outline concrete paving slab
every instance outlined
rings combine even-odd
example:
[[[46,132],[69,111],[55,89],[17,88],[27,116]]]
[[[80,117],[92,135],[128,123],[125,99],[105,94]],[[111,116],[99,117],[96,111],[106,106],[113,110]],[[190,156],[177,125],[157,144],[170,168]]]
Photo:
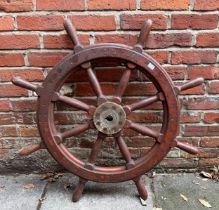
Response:
[[[154,177],[153,184],[155,196],[155,205],[163,210],[204,210],[208,209],[201,204],[197,199],[204,199],[208,201],[212,206],[212,210],[219,210],[219,183],[208,179],[205,181],[201,178],[193,174],[176,174],[174,175],[158,175]],[[184,201],[180,194],[182,194],[188,198],[188,202]]]
[[[0,176],[0,209],[3,210],[33,210],[37,209],[38,203],[46,183],[45,181],[40,181],[40,176],[38,175],[18,175],[14,175]],[[29,183],[34,185],[34,188],[30,189],[26,189],[25,190],[24,185],[29,184]]]
[[[135,186],[132,182],[127,182],[115,184],[108,184],[89,182],[87,184],[83,196],[79,202],[73,203],[71,200],[73,190],[78,182],[78,178],[70,174],[64,176],[56,182],[52,183],[47,186],[46,198],[41,207],[40,210],[101,210],[99,209],[106,210],[153,210],[153,205],[151,187],[151,181],[143,176],[143,182],[147,185],[147,189],[149,193],[149,197],[147,201],[147,206],[142,206],[140,200],[137,195],[138,195],[137,190]],[[67,190],[63,187],[71,184],[71,189]]]

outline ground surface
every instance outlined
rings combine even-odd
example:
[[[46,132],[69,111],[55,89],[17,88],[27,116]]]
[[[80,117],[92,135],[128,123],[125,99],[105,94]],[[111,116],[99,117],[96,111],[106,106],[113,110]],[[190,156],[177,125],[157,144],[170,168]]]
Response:
[[[75,203],[71,202],[72,191],[77,183],[77,178],[70,174],[63,175],[52,183],[48,182],[48,180],[41,180],[42,175],[22,175],[16,174],[12,175],[0,175],[0,210],[75,210],[113,210],[151,210],[155,209],[160,210],[200,210],[208,209],[200,203],[199,199],[204,199],[213,207],[209,209],[216,210],[219,210],[219,201],[218,197],[219,193],[219,183],[209,180],[205,180],[193,174],[161,175],[156,175],[150,179],[143,176],[143,181],[147,188],[149,193],[149,197],[145,207],[139,200],[136,189],[132,182],[128,182],[116,184],[107,184],[89,183],[83,196],[79,202]]]

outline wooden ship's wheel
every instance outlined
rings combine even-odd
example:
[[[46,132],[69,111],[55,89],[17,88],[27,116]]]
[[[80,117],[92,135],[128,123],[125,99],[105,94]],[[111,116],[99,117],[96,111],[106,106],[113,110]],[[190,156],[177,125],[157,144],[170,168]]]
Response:
[[[151,57],[143,51],[143,45],[149,34],[152,24],[151,20],[145,21],[141,30],[137,43],[134,47],[118,44],[98,44],[85,47],[81,45],[77,36],[75,29],[69,20],[65,20],[64,26],[74,45],[74,52],[65,57],[63,61],[56,65],[41,85],[33,84],[15,76],[12,81],[16,85],[36,92],[38,96],[37,122],[42,141],[40,144],[36,144],[25,147],[20,152],[21,155],[27,155],[40,149],[46,148],[49,151],[56,161],[69,171],[79,177],[79,182],[73,194],[73,201],[79,201],[87,181],[102,182],[121,182],[129,180],[133,180],[142,199],[146,200],[148,195],[146,189],[140,181],[141,176],[155,167],[167,154],[171,148],[176,147],[194,155],[199,151],[193,146],[176,140],[179,123],[179,103],[178,94],[182,91],[195,87],[203,83],[203,78],[198,78],[179,86],[174,85],[171,79],[162,67]],[[70,75],[74,75],[79,70],[86,72],[90,84],[96,96],[96,103],[91,105],[78,99],[61,94],[60,90]],[[146,76],[156,88],[156,94],[138,101],[128,104],[124,104],[122,99],[132,73],[136,69]],[[100,84],[93,70],[96,64],[100,63],[107,66],[110,62],[115,62],[125,67],[121,78],[114,96],[110,97],[104,95]],[[56,127],[54,120],[54,112],[56,104],[62,102],[76,109],[85,111],[88,115],[88,119],[86,123],[79,125],[67,130],[61,131]],[[96,130],[98,134],[96,140],[93,144],[89,157],[85,160],[80,159],[67,148],[64,143],[66,138],[76,136],[88,130],[92,129]],[[160,131],[153,129],[141,124],[134,122],[127,117],[132,113],[159,101],[162,105],[163,120]],[[124,129],[130,129],[143,135],[154,139],[154,145],[138,159],[133,159],[122,133]],[[123,165],[112,166],[100,165],[95,164],[102,145],[107,137],[111,137],[118,147],[126,163]]]

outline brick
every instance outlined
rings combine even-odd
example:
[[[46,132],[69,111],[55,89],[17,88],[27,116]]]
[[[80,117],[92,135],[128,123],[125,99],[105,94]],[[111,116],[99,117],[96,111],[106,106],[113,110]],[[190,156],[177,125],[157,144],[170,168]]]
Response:
[[[171,63],[174,64],[205,64],[216,63],[217,57],[217,55],[215,51],[211,50],[200,51],[196,50],[198,51],[176,51],[172,52],[172,56]]]
[[[162,123],[163,119],[162,119],[163,117],[162,112],[137,112],[130,114],[128,117],[128,119],[134,121],[132,122],[143,123]]]
[[[176,66],[178,67],[170,66],[172,67],[165,67],[166,72],[167,72],[172,79],[173,80],[184,80],[186,75],[186,67],[182,67],[178,66],[180,67]]]
[[[74,46],[69,36],[67,35],[47,35],[43,36],[44,47],[50,49],[73,49]],[[82,44],[87,45],[89,44],[89,36],[87,35],[79,35],[79,39]]]
[[[11,109],[16,112],[27,112],[36,111],[37,106],[37,102],[35,98],[35,100],[21,99],[23,100],[12,100],[11,103]]]
[[[8,113],[4,114],[6,113],[1,113],[0,116],[0,124],[2,125],[6,125],[15,124],[16,122],[16,120],[14,114]]]
[[[219,109],[219,99],[217,98],[208,98],[204,97],[202,98],[191,98],[187,101],[185,103],[186,108],[190,110],[210,110]]]
[[[214,14],[175,14],[173,15],[172,16],[171,27],[174,29],[189,29],[187,28],[196,29],[213,29],[217,28],[219,17],[218,15]]]
[[[199,77],[203,77],[205,79],[219,79],[219,67],[213,66],[191,66],[191,68],[190,66],[188,70],[189,72],[189,79],[193,79]]]
[[[192,34],[188,33],[175,33],[171,34],[154,34],[150,35],[148,39],[145,44],[145,47],[148,48],[166,48],[174,46],[192,46]]]
[[[39,48],[40,46],[39,38],[38,35],[17,35],[11,34],[13,35],[0,35],[0,49],[24,49],[35,48]]]
[[[156,51],[150,52],[152,51],[147,51],[148,54],[154,58],[157,62],[161,64],[165,64],[168,63],[168,52],[166,51]]]
[[[33,0],[15,0],[17,1],[13,0],[12,1],[10,0],[1,0],[0,3],[0,10],[7,12],[17,12],[28,11],[32,11],[33,9]]]
[[[200,146],[203,147],[219,147],[219,138],[217,137],[205,137],[201,138],[200,142]]]
[[[24,66],[25,62],[24,64],[24,58],[23,54],[17,53],[0,53],[0,66],[4,67],[5,66]]]
[[[60,15],[34,15],[36,16],[30,15],[22,15],[24,16],[19,16],[17,17],[17,21],[18,29],[21,30],[41,30],[63,30],[64,26],[63,28],[64,17]]]
[[[0,111],[3,112],[10,111],[10,104],[8,100],[1,100],[0,103]]]
[[[120,21],[121,29],[126,30],[140,30],[145,20],[150,19],[153,21],[152,29],[164,30],[167,29],[167,22],[168,18],[166,15],[160,14],[145,14],[147,15],[141,14],[133,14],[135,15],[128,14],[124,14],[120,16]]]
[[[208,11],[214,10],[218,10],[219,8],[219,1],[217,0],[207,0],[209,1],[203,0],[196,0],[194,7],[194,10],[203,10],[205,11],[210,10]]]
[[[119,82],[122,75],[124,71],[124,67],[122,67],[116,66],[118,67],[111,66],[113,67],[98,67],[94,68],[95,74],[96,72],[97,77],[100,82]],[[86,71],[82,69],[80,71],[76,71],[74,74],[70,75],[67,81],[68,82],[86,82],[88,81],[88,77]],[[142,81],[142,77],[141,79],[137,71],[134,70],[132,73],[129,81]]]
[[[219,126],[196,126],[190,125],[192,126],[187,125],[189,126],[185,126],[184,135],[185,136],[201,136],[199,137],[208,136],[218,136],[219,134]]]
[[[127,86],[126,93],[125,91],[124,96],[148,96],[153,95],[157,93],[157,91],[154,85],[151,83],[146,84],[142,83],[131,83]]]
[[[219,94],[219,82],[217,81],[212,81],[214,82],[210,82],[208,92],[210,94]]]
[[[126,92],[125,90],[124,96],[138,96],[153,95],[157,92],[153,85],[151,84],[145,84],[139,83],[141,84],[136,84],[130,83],[127,87]],[[78,83],[75,90],[75,94],[78,96],[93,96],[95,95],[93,91],[88,83]],[[103,83],[105,84],[101,84],[102,89],[105,95],[114,95],[118,85],[112,84],[107,84]]]
[[[85,5],[84,0],[77,0],[77,2],[72,2],[72,0],[46,0],[48,1],[42,0],[37,0],[36,5],[36,9],[39,10],[56,11],[70,11],[74,10],[78,11],[79,10],[83,10],[85,9]]]
[[[13,149],[16,144],[16,142],[14,138],[10,139],[6,138],[8,139],[4,139],[4,138],[0,140],[0,150],[3,149]]]
[[[134,46],[136,44],[137,40],[137,36],[126,34],[108,34],[110,35],[106,34],[108,35],[95,35],[95,43],[114,43],[125,44],[130,46]]]
[[[16,126],[1,126],[0,129],[0,137],[16,137],[17,135],[17,131]]]
[[[3,69],[5,70],[0,70],[0,81],[2,82],[6,82],[11,81],[12,77],[14,76],[18,76],[22,78],[23,79],[30,81],[42,81],[44,79],[43,72],[42,70],[36,69]]]
[[[182,159],[184,158],[177,159],[171,158],[169,159],[163,159],[162,162],[155,168],[163,168],[161,169],[165,168],[178,169],[183,168],[187,169],[192,168],[196,168],[198,164],[198,161],[196,160],[191,159],[187,160],[189,159]]]
[[[182,123],[197,123],[201,121],[201,113],[193,112],[181,112],[180,121]]]
[[[181,155],[182,153],[182,157],[187,158],[195,158],[193,157],[202,158],[214,158],[218,156],[219,151],[218,149],[210,148],[211,149],[207,148],[199,148],[199,153],[196,155],[192,155],[186,152],[182,152]]]
[[[190,1],[188,0],[149,0],[151,1],[146,0],[142,0],[141,3],[141,9],[146,10],[187,10],[189,7]]]
[[[28,56],[29,63],[31,66],[46,67],[52,67],[54,66],[64,58],[67,54],[68,53],[56,52],[41,52],[43,53],[37,52],[31,52],[33,53],[29,53]]]
[[[201,158],[199,161],[199,168],[204,168],[206,171],[206,167],[213,168],[214,166],[218,166],[219,164],[219,158]]]
[[[91,30],[100,31],[104,30],[105,31],[115,30],[116,28],[116,26],[115,17],[112,15],[101,16],[97,15],[75,15],[73,16],[69,16],[70,20],[72,21],[74,25],[78,30],[87,31]]]
[[[87,5],[88,3],[88,10],[132,10],[136,9],[136,4],[135,0],[117,1],[119,0],[88,0]]]
[[[121,77],[122,77],[123,71],[124,73],[124,68],[122,67],[116,67],[108,68],[110,67],[104,68],[98,67],[97,71],[96,69],[96,74],[98,78],[99,81],[103,82],[119,82]],[[133,71],[130,77],[130,80],[128,81],[139,81],[140,79],[137,71]]]
[[[15,112],[14,115],[15,115],[16,123],[19,124],[32,125],[37,123],[36,116],[36,112],[32,113],[26,112]]]
[[[68,113],[70,112],[63,113],[65,112],[59,113],[55,113],[55,117],[54,118],[56,123],[61,125],[78,124],[85,123],[88,119],[88,114],[86,113],[81,112],[77,111],[79,112]]]
[[[13,21],[13,17],[9,16],[1,16],[0,19],[0,31],[6,31],[13,30],[14,28]]]
[[[35,127],[20,126],[18,127],[18,131],[21,137],[35,137],[39,136],[39,132],[37,128]]]
[[[0,160],[3,161],[7,161],[7,160],[9,157],[9,150],[7,149],[0,149]]]
[[[139,147],[143,148],[144,147],[149,147],[153,146],[155,142],[154,141],[152,138],[147,138],[139,136],[130,138],[129,137],[125,138],[126,142],[128,147],[135,147],[133,148]]]
[[[203,121],[206,123],[212,124],[215,123],[219,123],[219,113],[213,112],[208,112],[210,113],[206,113],[205,112]]]
[[[196,37],[196,46],[199,47],[219,47],[219,33],[199,33]]]
[[[26,96],[28,95],[28,91],[27,90],[14,85],[1,85],[0,88],[0,97],[13,97],[22,96]]]

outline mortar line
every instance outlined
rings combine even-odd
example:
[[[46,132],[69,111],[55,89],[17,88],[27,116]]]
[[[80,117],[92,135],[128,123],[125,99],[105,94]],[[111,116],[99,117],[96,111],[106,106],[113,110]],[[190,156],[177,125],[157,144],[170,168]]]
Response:
[[[49,184],[49,182],[47,182],[44,187],[43,190],[43,191],[39,199],[38,204],[36,210],[40,210],[42,206],[43,205],[42,200],[46,198],[47,190],[47,188]]]

